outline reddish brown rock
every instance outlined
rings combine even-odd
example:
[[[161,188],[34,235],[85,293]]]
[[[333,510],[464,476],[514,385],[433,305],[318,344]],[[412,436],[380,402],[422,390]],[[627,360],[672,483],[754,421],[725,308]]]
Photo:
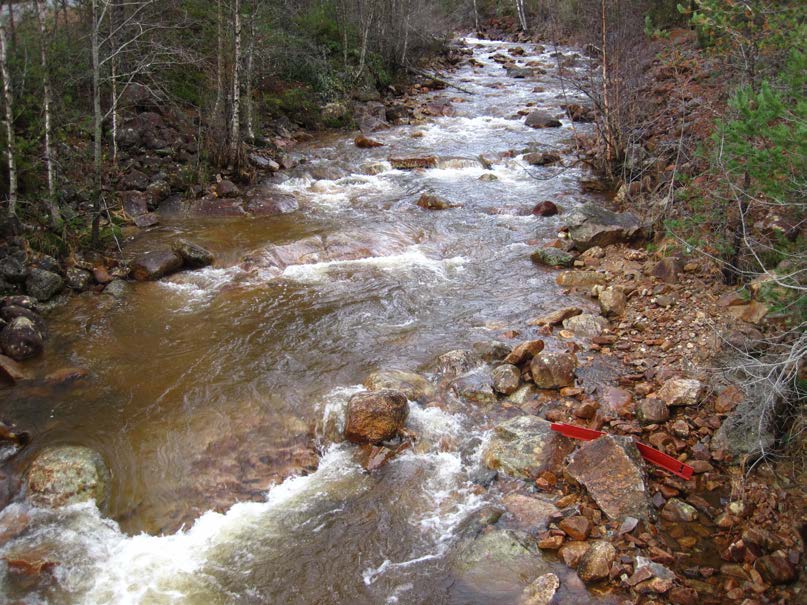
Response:
[[[397,391],[389,390],[355,394],[349,401],[345,424],[344,435],[347,440],[356,443],[378,443],[395,437],[403,427],[408,414],[408,403],[405,395]]]
[[[11,384],[32,378],[31,377],[30,373],[27,371],[18,363],[13,359],[4,355],[0,355],[0,380],[10,384]]]
[[[68,367],[52,372],[46,376],[45,381],[52,385],[65,385],[76,381],[86,377],[89,373],[88,369],[77,367]]]
[[[567,307],[533,319],[528,322],[529,325],[542,326],[552,326],[562,323],[564,320],[582,313],[582,309],[577,307]]]
[[[402,157],[396,158],[390,157],[389,161],[393,169],[400,169],[407,170],[432,168],[436,167],[438,162],[438,158],[434,156],[424,156],[422,157]]]
[[[549,217],[557,215],[559,210],[556,204],[551,201],[542,201],[535,205],[532,210],[532,214],[536,216],[543,217]]]
[[[608,577],[612,564],[616,558],[616,550],[611,543],[604,541],[593,541],[588,549],[579,562],[577,569],[578,574],[581,580],[588,584],[602,580]]]
[[[582,515],[576,515],[563,519],[558,526],[562,530],[573,540],[582,541],[587,539],[591,533],[592,525],[591,521]]]
[[[167,249],[163,250],[156,250],[144,253],[134,259],[131,264],[131,274],[137,281],[153,281],[181,270],[183,263],[182,258],[172,250]]]
[[[502,499],[502,503],[510,514],[514,517],[516,523],[526,530],[531,531],[540,531],[545,530],[554,514],[558,513],[558,509],[553,503],[543,499],[520,494],[509,494]]]
[[[559,550],[558,554],[561,560],[570,568],[576,568],[585,554],[588,550],[590,546],[588,542],[578,541],[567,541]]]
[[[544,342],[541,340],[532,340],[518,344],[504,359],[505,364],[519,365],[531,359],[537,354],[541,352],[544,348]]]
[[[787,584],[796,580],[798,576],[798,570],[783,554],[775,553],[775,554],[763,556],[756,560],[754,564],[754,569],[759,572],[763,579],[770,584],[775,585]]]
[[[359,135],[354,139],[354,143],[357,147],[362,148],[371,148],[383,146],[383,143],[380,142],[365,136],[366,135]]]
[[[533,380],[537,387],[544,389],[554,389],[573,386],[575,381],[575,370],[577,366],[577,361],[574,355],[567,353],[542,353],[533,357],[530,368]]]
[[[721,391],[715,401],[714,408],[717,413],[727,413],[731,411],[744,400],[744,393],[737,387],[732,385]]]

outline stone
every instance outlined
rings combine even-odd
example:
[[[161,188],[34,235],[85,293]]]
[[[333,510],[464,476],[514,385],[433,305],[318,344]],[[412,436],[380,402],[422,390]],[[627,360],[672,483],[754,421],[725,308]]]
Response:
[[[583,541],[587,539],[591,533],[592,525],[591,521],[582,515],[575,515],[561,520],[558,526],[572,540]]]
[[[602,247],[632,240],[641,233],[641,223],[633,214],[612,212],[592,203],[587,203],[572,213],[568,220],[568,230],[570,239],[574,242],[576,248],[582,252],[594,246]]]
[[[546,529],[554,516],[559,512],[557,508],[552,502],[536,497],[520,494],[512,493],[507,495],[502,499],[502,503],[518,525],[522,529],[530,531],[542,531]]]
[[[475,343],[473,346],[474,350],[483,361],[492,362],[499,362],[504,360],[512,351],[512,347],[503,342],[495,340],[488,340]]]
[[[552,326],[562,323],[565,319],[582,314],[582,309],[578,307],[566,307],[528,321],[528,325],[541,326]]]
[[[238,197],[241,193],[240,188],[231,181],[227,179],[223,179],[213,185],[213,189],[219,198],[231,198]]]
[[[544,342],[539,339],[526,341],[516,346],[504,359],[504,363],[517,366],[525,362],[530,360],[544,349]]]
[[[558,214],[559,210],[556,204],[551,201],[542,201],[537,204],[533,207],[532,212],[533,215],[541,217],[549,217],[554,216]]]
[[[612,563],[615,561],[617,553],[615,547],[609,542],[598,540],[590,543],[590,547],[582,557],[577,568],[577,572],[580,579],[587,584],[593,583],[608,578]]]
[[[100,454],[92,449],[76,446],[58,446],[44,449],[36,456],[27,473],[28,498],[35,506],[55,508],[86,501],[93,501],[103,511],[107,502],[110,478],[109,472]]]
[[[667,521],[674,522],[692,522],[697,520],[698,516],[697,509],[677,498],[670,498],[665,504],[661,512],[661,518]]]
[[[47,327],[45,322],[41,316],[35,311],[29,308],[15,305],[6,305],[0,309],[0,319],[7,323],[11,323],[16,317],[25,317],[33,323],[36,330],[41,334],[43,338],[47,338]]]
[[[714,404],[714,410],[718,413],[726,413],[730,412],[741,403],[744,401],[745,396],[741,389],[733,385],[722,390],[717,397]]]
[[[59,275],[47,270],[35,268],[31,270],[25,282],[26,292],[31,296],[43,302],[49,300],[63,289],[64,285],[64,279]]]
[[[71,267],[66,270],[66,285],[71,289],[75,291],[80,292],[87,290],[91,286],[93,279],[92,273],[86,270],[76,267]]]
[[[638,407],[638,416],[643,424],[654,424],[664,422],[669,419],[670,415],[668,406],[662,401],[658,399],[651,398],[642,400]]]
[[[643,461],[633,441],[629,438],[605,435],[597,439],[586,443],[571,455],[565,472],[577,482],[583,485],[599,507],[609,519],[620,520],[627,516],[639,519],[649,519],[650,508],[643,470]]]
[[[552,152],[535,152],[531,153],[528,153],[523,156],[524,161],[533,166],[543,166],[559,162],[561,158],[559,154]]]
[[[243,200],[240,198],[221,198],[213,196],[208,196],[192,201],[188,210],[191,216],[208,217],[234,217],[245,216],[246,212],[243,206]]]
[[[787,584],[795,581],[798,576],[798,568],[790,562],[787,557],[779,553],[773,553],[775,554],[762,556],[754,562],[754,568],[768,584],[777,585]]]
[[[592,271],[566,271],[558,274],[556,278],[556,282],[560,287],[577,288],[582,288],[589,289],[596,285],[605,285],[606,281],[605,275]]]
[[[559,550],[558,555],[563,562],[569,567],[574,569],[578,566],[583,557],[589,549],[591,545],[587,542],[581,541],[567,541]]]
[[[571,267],[575,258],[572,254],[557,248],[550,247],[536,249],[530,256],[533,263],[552,267]]]
[[[150,199],[150,195],[143,191],[122,191],[118,193],[124,211],[129,217],[134,218],[145,214],[149,211],[148,206]]]
[[[564,387],[574,386],[575,380],[574,372],[577,366],[577,361],[574,355],[567,353],[551,353],[543,352],[533,358],[530,367],[533,380],[536,386],[543,389],[558,389]]]
[[[666,283],[673,284],[678,283],[678,276],[683,270],[683,264],[678,258],[672,257],[664,257],[651,269],[651,275]]]
[[[735,318],[743,321],[747,323],[757,324],[761,322],[769,312],[768,306],[755,300],[751,300],[747,304],[731,306],[727,309],[728,313]]]
[[[493,434],[482,453],[483,463],[490,469],[497,470],[511,476],[528,480],[533,479],[545,471],[557,471],[566,455],[571,451],[573,443],[551,429],[551,423],[538,417],[525,415],[516,417],[499,424],[494,428]]]
[[[662,387],[658,392],[658,397],[669,406],[683,406],[694,405],[700,402],[705,392],[705,385],[698,380],[674,378],[666,381]]]
[[[525,120],[525,125],[537,129],[562,127],[562,122],[544,111],[536,110],[530,113]]]
[[[391,157],[388,159],[393,169],[409,170],[435,168],[438,162],[438,158],[435,156],[424,156],[422,157],[401,157],[395,158]]]
[[[67,367],[51,372],[45,376],[45,381],[49,384],[55,386],[63,386],[84,378],[89,375],[89,371],[85,368],[77,367]]]
[[[560,585],[560,579],[553,573],[547,573],[540,576],[523,590],[517,605],[550,605]]]
[[[415,373],[398,370],[382,370],[370,374],[365,380],[363,384],[369,391],[394,390],[403,393],[408,400],[426,403],[435,396],[435,389],[425,378]]]
[[[12,284],[17,284],[25,282],[28,275],[28,270],[24,263],[19,259],[13,256],[7,256],[0,259],[0,277]]]
[[[402,392],[391,390],[381,390],[379,391],[354,394],[348,401],[347,414],[345,422],[344,436],[348,441],[361,444],[366,443],[376,444],[397,436],[403,427],[408,414],[408,404],[406,396]]]
[[[569,318],[563,321],[563,327],[577,335],[588,338],[593,338],[601,335],[610,325],[607,319],[603,317],[584,313]]]
[[[117,299],[121,298],[127,294],[129,289],[129,284],[125,281],[121,279],[114,279],[106,285],[103,291],[103,294],[111,296]]]
[[[0,355],[0,380],[9,384],[14,384],[21,381],[27,380],[31,378],[31,374],[13,359],[4,355]]]
[[[449,377],[456,377],[469,371],[480,363],[479,357],[472,351],[461,349],[456,349],[445,353],[439,356],[437,360],[438,371],[442,374]]]
[[[137,281],[153,281],[181,270],[183,266],[183,260],[181,256],[172,250],[165,249],[151,251],[141,254],[134,259],[131,264],[131,274]]]
[[[562,106],[568,116],[573,122],[588,123],[594,122],[595,118],[595,112],[593,108],[582,106],[578,104],[568,104],[563,106]]]
[[[513,393],[518,389],[520,382],[520,371],[516,366],[509,364],[503,364],[495,368],[492,373],[494,391],[505,395],[509,395]]]
[[[606,317],[621,317],[625,312],[627,303],[627,299],[624,293],[620,288],[612,287],[607,287],[599,292],[598,300],[602,314]]]
[[[24,316],[17,316],[0,330],[0,348],[5,355],[16,361],[21,361],[35,357],[42,353],[44,346],[44,336],[31,319]]]
[[[417,201],[415,205],[428,210],[444,210],[457,207],[457,205],[452,203],[445,199],[436,195],[428,193],[423,193]]]
[[[367,148],[371,148],[383,146],[383,143],[380,142],[365,136],[366,135],[359,135],[354,139],[354,143],[357,147],[366,149]]]
[[[181,257],[184,268],[191,269],[197,269],[212,265],[215,259],[213,253],[199,245],[184,239],[180,239],[172,244],[172,250]]]
[[[468,402],[485,405],[495,403],[497,399],[493,389],[492,378],[489,370],[475,370],[456,378],[450,383],[451,390],[462,400]]]
[[[666,567],[645,557],[637,556],[635,561],[634,572],[626,582],[630,586],[637,592],[641,594],[655,593],[660,594],[664,594],[671,590],[676,577],[675,573]]]

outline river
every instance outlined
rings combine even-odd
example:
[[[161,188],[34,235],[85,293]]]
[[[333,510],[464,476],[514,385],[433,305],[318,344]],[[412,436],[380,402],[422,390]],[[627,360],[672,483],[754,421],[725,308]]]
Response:
[[[355,446],[334,441],[348,398],[373,370],[394,368],[432,375],[436,355],[502,337],[505,330],[518,330],[522,339],[536,333],[526,320],[569,303],[548,271],[538,269],[528,258],[535,245],[555,237],[564,217],[538,218],[529,213],[537,202],[550,199],[567,211],[586,200],[579,183],[584,174],[567,154],[563,166],[531,167],[520,156],[525,149],[562,151],[581,126],[563,118],[562,128],[531,129],[517,113],[531,105],[560,116],[563,102],[580,102],[557,78],[555,50],[571,55],[572,49],[527,49],[518,64],[540,61],[548,75],[512,79],[492,57],[518,45],[465,38],[479,66],[466,62],[448,77],[471,94],[449,88],[429,95],[452,100],[454,114],[371,134],[385,146],[359,150],[347,134],[323,136],[294,149],[306,162],[272,184],[298,197],[302,210],[289,215],[254,219],[193,219],[164,215],[160,227],[128,244],[133,251],[180,235],[211,249],[217,256],[216,266],[149,283],[134,283],[122,299],[85,293],[49,315],[50,342],[34,369],[43,373],[69,365],[90,369],[87,379],[59,389],[39,385],[1,391],[6,415],[35,435],[32,445],[14,462],[20,470],[42,446],[64,443],[86,445],[101,451],[112,472],[112,497],[104,517],[90,503],[47,512],[16,502],[0,513],[0,529],[25,515],[31,526],[0,548],[0,556],[39,549],[58,564],[50,581],[31,584],[16,580],[0,566],[6,602],[144,604],[183,603],[460,604],[515,603],[534,569],[490,565],[483,578],[462,576],[454,562],[463,530],[476,513],[499,498],[496,488],[485,489],[479,455],[496,413],[454,400],[433,407],[411,402],[408,426],[418,437],[417,445],[371,475],[358,464]],[[313,239],[371,252],[335,260],[300,262],[279,269],[261,262],[268,250]],[[387,162],[389,156],[437,155],[438,167],[423,171],[393,170]],[[541,561],[563,577],[559,603],[589,599],[562,563]],[[414,203],[425,190],[462,205],[447,211],[427,211]],[[480,154],[494,161],[488,171],[477,158]],[[317,466],[310,474],[283,470]]]

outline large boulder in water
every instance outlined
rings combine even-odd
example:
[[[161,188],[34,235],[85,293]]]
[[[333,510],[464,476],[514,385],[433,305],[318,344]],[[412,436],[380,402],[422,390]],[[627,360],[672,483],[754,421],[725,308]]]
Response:
[[[214,261],[214,257],[213,253],[199,245],[184,239],[181,239],[173,243],[172,250],[179,255],[182,259],[184,267],[190,269],[197,269],[212,265]]]
[[[406,396],[402,392],[391,390],[382,390],[377,392],[359,393],[351,397],[348,404],[344,433],[346,439],[354,443],[377,443],[394,438],[403,427],[408,414],[408,404]]]
[[[568,220],[569,235],[576,248],[582,252],[594,246],[602,247],[630,240],[638,236],[641,231],[641,224],[638,218],[630,213],[615,213],[592,203],[587,203],[572,213]]]
[[[131,264],[131,273],[134,278],[139,281],[145,281],[156,280],[181,270],[183,266],[183,260],[181,256],[172,250],[166,249],[147,252],[136,257]]]
[[[572,449],[572,442],[551,429],[551,423],[539,417],[526,415],[513,418],[495,427],[493,435],[483,452],[483,462],[488,468],[501,471],[511,476],[531,480],[546,470],[558,471],[564,458]]]
[[[561,126],[563,124],[558,120],[546,112],[538,110],[534,110],[528,115],[525,121],[526,125],[533,128],[556,128]]]
[[[0,331],[0,348],[4,354],[16,361],[20,361],[38,356],[42,352],[44,345],[44,335],[29,317],[17,316]]]
[[[27,473],[28,498],[35,506],[54,508],[91,500],[102,510],[107,501],[110,477],[109,472],[100,454],[92,449],[76,446],[59,446],[45,449],[37,455]]]

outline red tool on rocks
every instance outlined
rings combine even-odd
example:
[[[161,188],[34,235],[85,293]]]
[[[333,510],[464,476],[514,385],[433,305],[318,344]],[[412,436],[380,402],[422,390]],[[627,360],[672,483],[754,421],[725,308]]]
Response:
[[[693,467],[682,462],[673,457],[666,454],[643,443],[635,441],[637,448],[644,459],[657,466],[673,474],[686,480],[690,480],[694,472]],[[588,441],[594,440],[607,433],[595,430],[562,423],[551,423],[551,429],[568,437]]]

